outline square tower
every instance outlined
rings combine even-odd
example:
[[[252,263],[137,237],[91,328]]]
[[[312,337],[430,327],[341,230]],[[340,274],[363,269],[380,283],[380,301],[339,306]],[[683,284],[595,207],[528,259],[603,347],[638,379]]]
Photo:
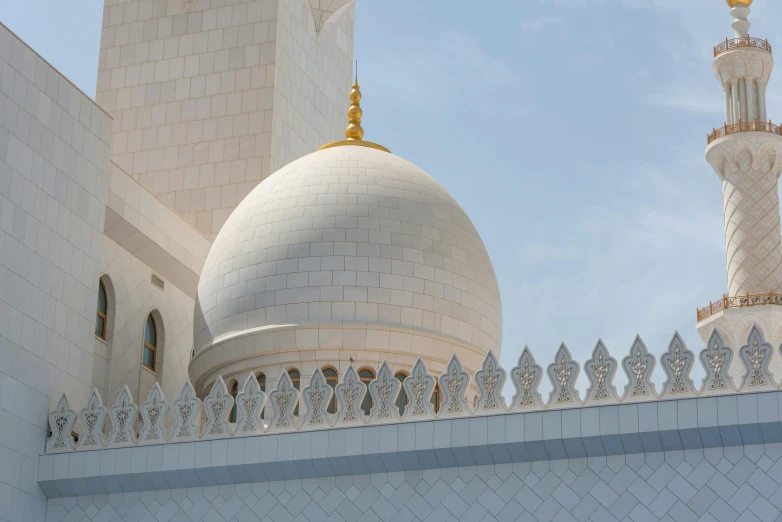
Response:
[[[282,166],[343,135],[345,123],[346,96],[352,81],[354,9],[352,0],[105,0],[96,101],[113,116],[111,160],[211,240],[240,201],[262,180]]]

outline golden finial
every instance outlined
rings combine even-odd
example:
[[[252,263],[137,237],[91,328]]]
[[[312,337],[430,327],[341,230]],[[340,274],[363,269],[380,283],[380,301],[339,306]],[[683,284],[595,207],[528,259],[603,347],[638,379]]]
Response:
[[[748,7],[752,4],[753,0],[726,0],[727,5],[732,8],[735,7],[740,4],[743,4]]]
[[[349,96],[351,103],[348,112],[348,125],[345,131],[345,136],[347,140],[362,140],[364,133],[363,129],[361,126],[361,119],[363,112],[360,106],[360,101],[362,97],[356,75],[352,89]]]
[[[318,150],[347,145],[354,146],[362,146],[384,151],[391,152],[381,145],[363,140],[364,131],[361,125],[361,120],[363,112],[360,106],[360,101],[362,97],[356,74],[354,81],[349,97],[351,103],[348,112],[348,124],[345,131],[345,140],[335,141],[321,146]]]

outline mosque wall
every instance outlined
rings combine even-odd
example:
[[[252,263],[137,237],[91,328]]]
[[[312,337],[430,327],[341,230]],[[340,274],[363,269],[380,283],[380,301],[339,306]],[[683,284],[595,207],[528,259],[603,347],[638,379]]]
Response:
[[[262,180],[278,167],[337,137],[344,124],[345,93],[349,90],[352,56],[352,7],[338,22],[326,24],[317,35],[307,0],[255,0],[224,3],[207,0],[105,0],[96,101],[113,116],[112,160],[210,239],[214,237],[234,207]]]
[[[123,385],[128,385],[134,396],[146,396],[156,379],[167,391],[169,382],[178,383],[187,378],[187,369],[192,349],[192,321],[197,282],[211,242],[116,165],[111,163],[101,277],[107,294],[107,328],[104,340],[95,335],[96,357],[94,384],[106,399],[113,402]],[[153,314],[158,335],[154,373],[141,364],[144,342],[143,338],[146,319],[149,314]],[[164,282],[162,289],[153,283],[153,279]]]
[[[46,411],[63,392],[86,400],[92,383],[93,335],[108,180],[111,121],[109,115],[0,23],[0,357],[0,520],[44,521],[46,501],[34,478],[48,428]]]
[[[48,500],[47,521],[62,522],[133,520],[168,522],[205,521],[254,522],[389,521],[496,522],[573,522],[649,521],[682,522],[701,520],[774,522],[782,513],[782,500],[778,493],[782,480],[782,444],[774,444],[606,456],[379,473],[214,486],[54,498]]]
[[[107,403],[113,403],[123,386],[127,385],[134,397],[146,397],[157,380],[166,394],[173,397],[182,382],[188,378],[187,366],[190,360],[192,347],[192,331],[194,300],[176,286],[167,281],[162,291],[151,283],[150,276],[156,271],[106,236],[103,245],[104,259],[102,277],[107,287],[111,309],[109,316],[110,329],[105,342],[96,336],[94,342],[102,347],[104,370],[95,372],[95,386],[106,391],[104,396]],[[154,371],[142,365],[142,351],[144,344],[145,321],[151,313],[154,318],[157,332],[156,353]]]

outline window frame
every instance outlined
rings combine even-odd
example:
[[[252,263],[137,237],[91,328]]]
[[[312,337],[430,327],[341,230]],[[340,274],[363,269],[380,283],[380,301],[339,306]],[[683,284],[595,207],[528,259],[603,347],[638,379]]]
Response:
[[[104,296],[104,300],[106,307],[106,312],[104,313],[99,310],[96,305],[96,316],[103,318],[103,326],[101,335],[95,332],[95,336],[104,341],[106,341],[107,327],[108,320],[107,316],[108,312],[108,295],[106,291],[105,285],[102,278],[99,278],[99,286],[98,303],[100,300],[100,296],[101,290]]]
[[[404,388],[404,380],[410,375],[407,371],[403,370],[397,370],[392,376],[400,382],[400,391],[395,401],[395,405],[397,408],[400,415],[403,415],[407,407],[410,403],[410,400]],[[405,399],[405,403],[401,409],[397,406],[396,402],[401,394],[404,394]],[[399,380],[398,376],[402,375],[405,378]]]
[[[377,372],[372,368],[368,366],[362,366],[358,371],[359,378],[360,382],[364,383],[366,390],[366,394],[360,406],[362,411],[365,415],[369,415],[374,405],[369,388],[369,384],[377,378]],[[364,411],[363,407],[363,403],[367,398],[367,396],[370,400],[369,411]],[[361,375],[362,371],[367,371],[372,374],[372,378],[370,379]]]
[[[259,371],[254,374],[257,382],[262,393],[266,394],[266,376],[263,371]],[[260,418],[264,420],[264,416],[266,408],[264,405],[260,413]],[[261,376],[264,379],[262,384],[260,380]],[[268,394],[267,397],[268,399]]]
[[[147,322],[145,319],[144,325],[142,357],[142,366],[153,373],[156,373],[157,354],[158,334],[157,320],[155,319],[154,314],[151,312],[147,315],[147,319],[152,319],[155,336],[155,346],[151,345],[146,342],[146,332]],[[152,365],[151,367],[144,362],[144,349],[148,348],[152,353]]]
[[[297,367],[292,367],[288,369],[287,368],[286,372],[293,385],[294,389],[300,392],[301,378],[301,372]],[[299,408],[301,400],[297,401],[297,402],[293,412],[294,417],[299,415]],[[294,378],[291,375],[292,372],[297,372],[298,376]]]
[[[323,373],[326,384],[331,387],[333,393],[328,405],[327,404],[326,411],[331,414],[336,413],[337,409],[337,404],[336,387],[339,383],[339,371],[335,367],[330,365],[326,365],[321,368],[321,372]],[[335,375],[333,376],[327,376],[326,373],[327,369],[333,371]],[[330,381],[334,383],[333,387],[330,383]],[[333,405],[333,412],[331,410]]]
[[[233,398],[234,400],[231,411],[229,415],[229,423],[236,423],[237,421],[238,413],[236,401],[236,397],[238,396],[239,390],[239,385],[238,381],[234,380],[229,393]]]

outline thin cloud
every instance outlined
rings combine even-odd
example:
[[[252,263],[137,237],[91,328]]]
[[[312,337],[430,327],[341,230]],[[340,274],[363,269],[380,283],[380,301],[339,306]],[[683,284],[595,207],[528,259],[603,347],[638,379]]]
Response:
[[[522,32],[526,35],[530,36],[535,35],[540,32],[548,32],[554,29],[565,31],[567,27],[565,19],[561,17],[541,16],[530,22],[522,22]]]

